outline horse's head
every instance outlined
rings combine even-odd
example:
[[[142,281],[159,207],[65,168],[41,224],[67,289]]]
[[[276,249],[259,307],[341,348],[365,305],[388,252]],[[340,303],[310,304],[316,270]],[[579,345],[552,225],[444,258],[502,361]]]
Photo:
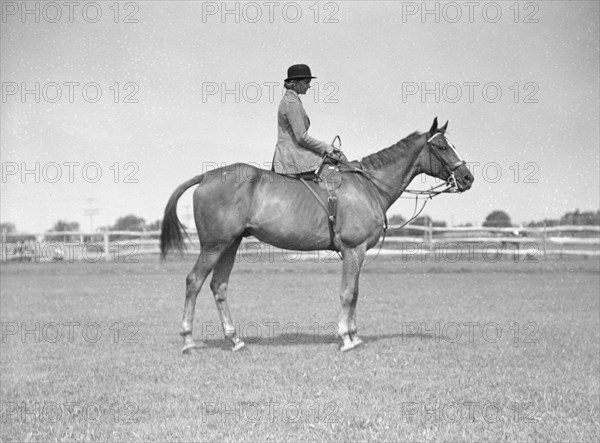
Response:
[[[455,148],[447,138],[445,134],[448,125],[448,121],[443,127],[438,128],[438,122],[436,117],[429,132],[425,134],[426,138],[426,142],[420,157],[420,163],[422,172],[428,175],[444,180],[451,186],[450,190],[453,191],[463,192],[471,188],[474,178],[470,171],[466,165],[465,161],[461,160]]]

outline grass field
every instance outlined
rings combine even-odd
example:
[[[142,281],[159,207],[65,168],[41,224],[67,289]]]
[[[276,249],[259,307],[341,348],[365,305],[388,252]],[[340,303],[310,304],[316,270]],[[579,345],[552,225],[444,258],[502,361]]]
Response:
[[[381,257],[363,269],[357,319],[366,346],[346,354],[339,352],[334,338],[341,264],[283,261],[235,264],[230,287],[230,308],[249,350],[232,354],[221,337],[217,311],[207,284],[200,293],[196,310],[195,338],[206,343],[200,355],[181,355],[180,323],[186,274],[191,266],[191,258],[161,264],[147,256],[138,263],[12,263],[1,266],[1,441],[215,441],[349,440],[426,441],[596,441],[600,440],[600,280],[599,259],[558,259],[528,263],[522,260],[438,262]]]

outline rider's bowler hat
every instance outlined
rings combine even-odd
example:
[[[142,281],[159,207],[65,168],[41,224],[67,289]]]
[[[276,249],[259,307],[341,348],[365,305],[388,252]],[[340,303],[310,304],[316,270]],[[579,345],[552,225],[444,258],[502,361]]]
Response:
[[[308,78],[312,79],[317,77],[312,76],[309,66],[302,64],[297,64],[289,67],[287,73],[287,77],[285,81],[296,79],[304,79]]]

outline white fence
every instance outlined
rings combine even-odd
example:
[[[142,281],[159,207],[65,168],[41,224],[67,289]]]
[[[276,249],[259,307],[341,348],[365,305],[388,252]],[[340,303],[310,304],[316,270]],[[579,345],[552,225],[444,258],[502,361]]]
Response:
[[[536,255],[545,257],[549,254],[600,256],[600,226],[564,226],[533,228],[516,227],[506,228],[458,227],[453,228],[409,225],[399,232],[399,226],[391,226],[383,243],[368,251],[368,255],[378,254],[407,256],[445,253],[454,258],[458,252],[491,254],[495,256],[509,254],[516,256]],[[132,262],[141,254],[158,254],[160,231],[137,232],[131,231],[116,231],[94,232],[64,231],[39,234],[3,234],[1,248],[1,263],[13,260],[44,262],[84,260],[91,262],[103,261]],[[252,237],[244,238],[238,254],[255,257],[262,253],[274,254],[283,252]],[[199,242],[196,232],[189,232],[189,240],[186,239],[187,253],[196,255],[199,251]],[[318,251],[313,254],[305,253],[305,257],[320,258],[331,256],[331,251]]]

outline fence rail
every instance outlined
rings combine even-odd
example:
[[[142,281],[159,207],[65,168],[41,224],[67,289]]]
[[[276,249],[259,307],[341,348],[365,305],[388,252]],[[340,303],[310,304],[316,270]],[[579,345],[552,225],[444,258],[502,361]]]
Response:
[[[468,248],[481,249],[493,245],[499,253],[527,254],[534,250],[540,252],[544,257],[548,254],[566,254],[593,256],[600,256],[600,226],[560,226],[533,228],[527,227],[492,228],[482,227],[441,227],[409,225],[401,231],[407,235],[387,235],[383,244],[379,244],[367,253],[376,254],[380,245],[382,255],[402,255],[413,254],[416,249],[423,254],[434,253],[442,248],[446,251]],[[74,231],[63,231],[31,234],[2,234],[1,259],[3,263],[10,260],[34,261],[57,261],[62,259],[96,261],[124,261],[138,254],[158,254],[160,231],[112,231],[96,232]],[[264,244],[252,237],[247,237],[242,243],[239,253],[247,253],[257,248],[268,247],[275,250],[279,249]],[[186,241],[187,253],[197,254],[200,248],[197,233],[189,232],[189,240]],[[390,233],[398,230],[399,226],[389,226]],[[328,254],[325,250],[318,254]]]

